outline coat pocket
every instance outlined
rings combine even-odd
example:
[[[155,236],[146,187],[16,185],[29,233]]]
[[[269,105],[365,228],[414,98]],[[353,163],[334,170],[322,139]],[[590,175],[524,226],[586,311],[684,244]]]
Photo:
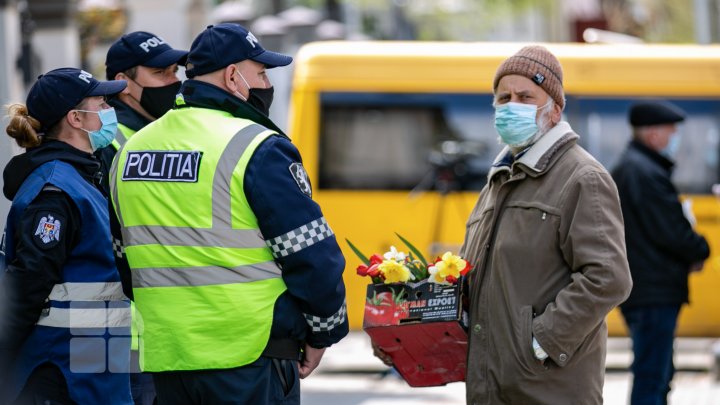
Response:
[[[519,352],[519,359],[521,363],[521,367],[523,371],[533,375],[546,372],[549,368],[544,365],[544,363],[535,357],[532,345],[532,334],[533,310],[532,306],[528,305],[520,308],[520,315],[518,320],[519,324],[517,328],[518,332],[516,340],[516,348]]]

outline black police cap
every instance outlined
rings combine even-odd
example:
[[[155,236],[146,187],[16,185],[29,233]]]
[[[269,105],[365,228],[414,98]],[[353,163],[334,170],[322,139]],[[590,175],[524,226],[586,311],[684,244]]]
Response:
[[[263,64],[267,69],[289,65],[294,58],[283,54],[265,50],[254,35],[241,25],[232,23],[222,23],[215,25],[210,25],[196,37],[192,44],[187,59],[186,74],[189,79],[224,68],[229,65],[249,59]]]
[[[632,105],[629,111],[629,121],[631,125],[635,127],[668,124],[676,123],[684,121],[685,117],[685,112],[673,104],[663,101],[643,101]]]
[[[98,81],[88,72],[75,68],[59,68],[40,76],[30,89],[26,101],[29,115],[41,122],[41,131],[47,130],[78,105],[84,98],[96,96],[111,96],[124,90],[127,84],[125,80]]]
[[[124,35],[113,43],[109,49],[106,58],[106,74],[108,80],[113,80],[117,74],[136,66],[143,66],[157,68],[165,68],[176,63],[184,66],[188,51],[174,49],[160,37],[154,34],[143,31],[136,31]]]

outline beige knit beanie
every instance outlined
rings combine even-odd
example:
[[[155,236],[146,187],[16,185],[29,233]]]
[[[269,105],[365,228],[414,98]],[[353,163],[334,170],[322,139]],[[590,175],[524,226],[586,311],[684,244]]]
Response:
[[[526,46],[503,62],[498,69],[495,75],[493,83],[493,93],[497,90],[498,83],[503,76],[515,74],[526,77],[538,85],[564,110],[565,100],[562,82],[563,73],[562,68],[557,58],[545,48],[541,46]]]

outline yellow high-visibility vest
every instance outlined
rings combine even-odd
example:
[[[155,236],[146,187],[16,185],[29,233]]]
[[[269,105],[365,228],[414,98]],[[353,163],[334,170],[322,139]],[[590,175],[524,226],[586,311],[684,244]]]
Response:
[[[244,176],[247,165],[257,146],[274,132],[252,122],[218,110],[190,107],[170,111],[129,139],[114,161],[110,179],[112,199],[122,227],[125,250],[132,273],[135,302],[142,324],[140,338],[140,364],[144,371],[158,372],[174,370],[221,369],[243,366],[256,360],[265,348],[269,339],[275,301],[286,289],[280,270],[259,231],[256,217],[250,208],[243,189]]]

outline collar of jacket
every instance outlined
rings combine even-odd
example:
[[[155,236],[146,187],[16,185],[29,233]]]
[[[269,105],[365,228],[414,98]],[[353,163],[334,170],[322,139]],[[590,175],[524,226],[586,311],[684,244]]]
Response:
[[[117,116],[118,122],[134,131],[138,131],[148,125],[151,121],[146,118],[125,103],[121,101],[117,96],[107,101],[108,104],[114,108]]]
[[[224,90],[212,84],[196,80],[185,80],[179,92],[184,100],[184,104],[176,104],[175,108],[194,107],[213,109],[227,112],[238,118],[248,119],[254,122],[274,131],[283,136],[288,137],[277,125],[266,116],[250,105]]]
[[[640,153],[648,157],[652,161],[659,165],[669,173],[671,173],[674,167],[674,162],[663,155],[651,149],[640,142],[635,140],[631,140],[629,147],[636,150]]]
[[[510,149],[507,145],[496,157],[488,174],[488,180],[500,172],[510,170],[512,165],[517,164],[521,167],[527,168],[526,172],[533,177],[539,176],[549,169],[559,155],[560,151],[564,150],[566,145],[576,142],[579,137],[572,129],[567,122],[561,121],[532,145],[518,154],[520,156],[516,160],[506,158],[511,153]]]
[[[3,171],[3,193],[8,200],[13,200],[26,178],[37,168],[43,164],[55,160],[60,160],[72,165],[82,177],[92,184],[97,184],[101,178],[100,164],[94,155],[80,150],[65,142],[56,140],[48,140],[35,147],[27,149],[25,153],[13,157]]]

